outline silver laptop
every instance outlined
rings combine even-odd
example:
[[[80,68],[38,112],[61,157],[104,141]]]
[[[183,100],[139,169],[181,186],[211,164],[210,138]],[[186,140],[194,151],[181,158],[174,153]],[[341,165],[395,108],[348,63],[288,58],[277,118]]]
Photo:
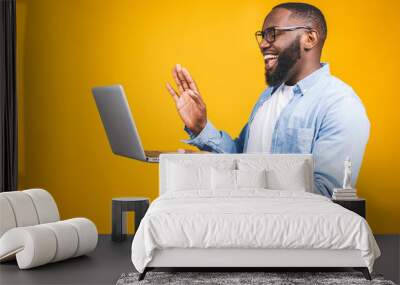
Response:
[[[104,127],[113,153],[119,155],[143,161],[152,162],[159,162],[159,155],[163,152],[157,151],[145,151],[143,147],[133,118],[122,85],[115,85],[111,86],[97,87],[91,89]]]

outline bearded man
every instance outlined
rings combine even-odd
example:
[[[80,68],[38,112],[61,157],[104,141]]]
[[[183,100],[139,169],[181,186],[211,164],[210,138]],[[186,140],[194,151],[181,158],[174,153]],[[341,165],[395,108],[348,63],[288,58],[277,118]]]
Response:
[[[362,103],[352,88],[339,79],[331,75],[328,64],[319,62],[327,33],[327,25],[322,12],[313,5],[302,3],[283,3],[274,7],[265,19],[261,31],[256,32],[256,37],[265,62],[265,76],[268,87],[261,95],[252,112],[248,121],[237,138],[233,139],[225,132],[217,130],[207,117],[206,107],[195,82],[187,69],[179,65],[174,66],[173,74],[178,90],[167,84],[167,88],[174,100],[179,114],[190,137],[186,142],[203,150],[219,153],[293,153],[312,154],[314,159],[314,191],[328,197],[332,196],[333,188],[340,188],[343,175],[343,162],[347,157],[351,157],[353,170],[352,185],[355,185],[369,136],[370,124]]]

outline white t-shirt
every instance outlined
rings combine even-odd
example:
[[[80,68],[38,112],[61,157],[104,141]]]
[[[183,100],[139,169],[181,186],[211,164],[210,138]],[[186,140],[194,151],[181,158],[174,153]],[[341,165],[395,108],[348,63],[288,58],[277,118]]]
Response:
[[[272,95],[269,99],[264,102],[262,106],[258,109],[252,122],[250,128],[249,133],[249,137],[246,152],[249,153],[258,153],[262,152],[266,153],[270,153],[272,138],[276,122],[278,119],[281,112],[293,97],[293,86],[282,84]]]

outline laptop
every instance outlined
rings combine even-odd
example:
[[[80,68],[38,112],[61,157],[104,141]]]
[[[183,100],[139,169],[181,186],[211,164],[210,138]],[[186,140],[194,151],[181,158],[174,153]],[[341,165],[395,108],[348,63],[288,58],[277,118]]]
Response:
[[[104,127],[108,138],[109,143],[114,154],[142,161],[155,163],[159,162],[159,155],[167,152],[155,151],[148,151],[144,150],[130,109],[122,85],[113,85],[112,86],[96,87],[92,88],[92,92]]]

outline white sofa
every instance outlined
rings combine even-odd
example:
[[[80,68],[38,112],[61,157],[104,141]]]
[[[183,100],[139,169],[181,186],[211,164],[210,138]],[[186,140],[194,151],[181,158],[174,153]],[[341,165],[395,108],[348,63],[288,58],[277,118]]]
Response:
[[[61,221],[56,203],[50,193],[42,189],[31,189],[23,191],[17,191],[0,193],[0,262],[16,259],[20,269],[26,269],[83,255],[95,249],[98,238],[97,228],[93,222],[85,218],[75,218]]]

